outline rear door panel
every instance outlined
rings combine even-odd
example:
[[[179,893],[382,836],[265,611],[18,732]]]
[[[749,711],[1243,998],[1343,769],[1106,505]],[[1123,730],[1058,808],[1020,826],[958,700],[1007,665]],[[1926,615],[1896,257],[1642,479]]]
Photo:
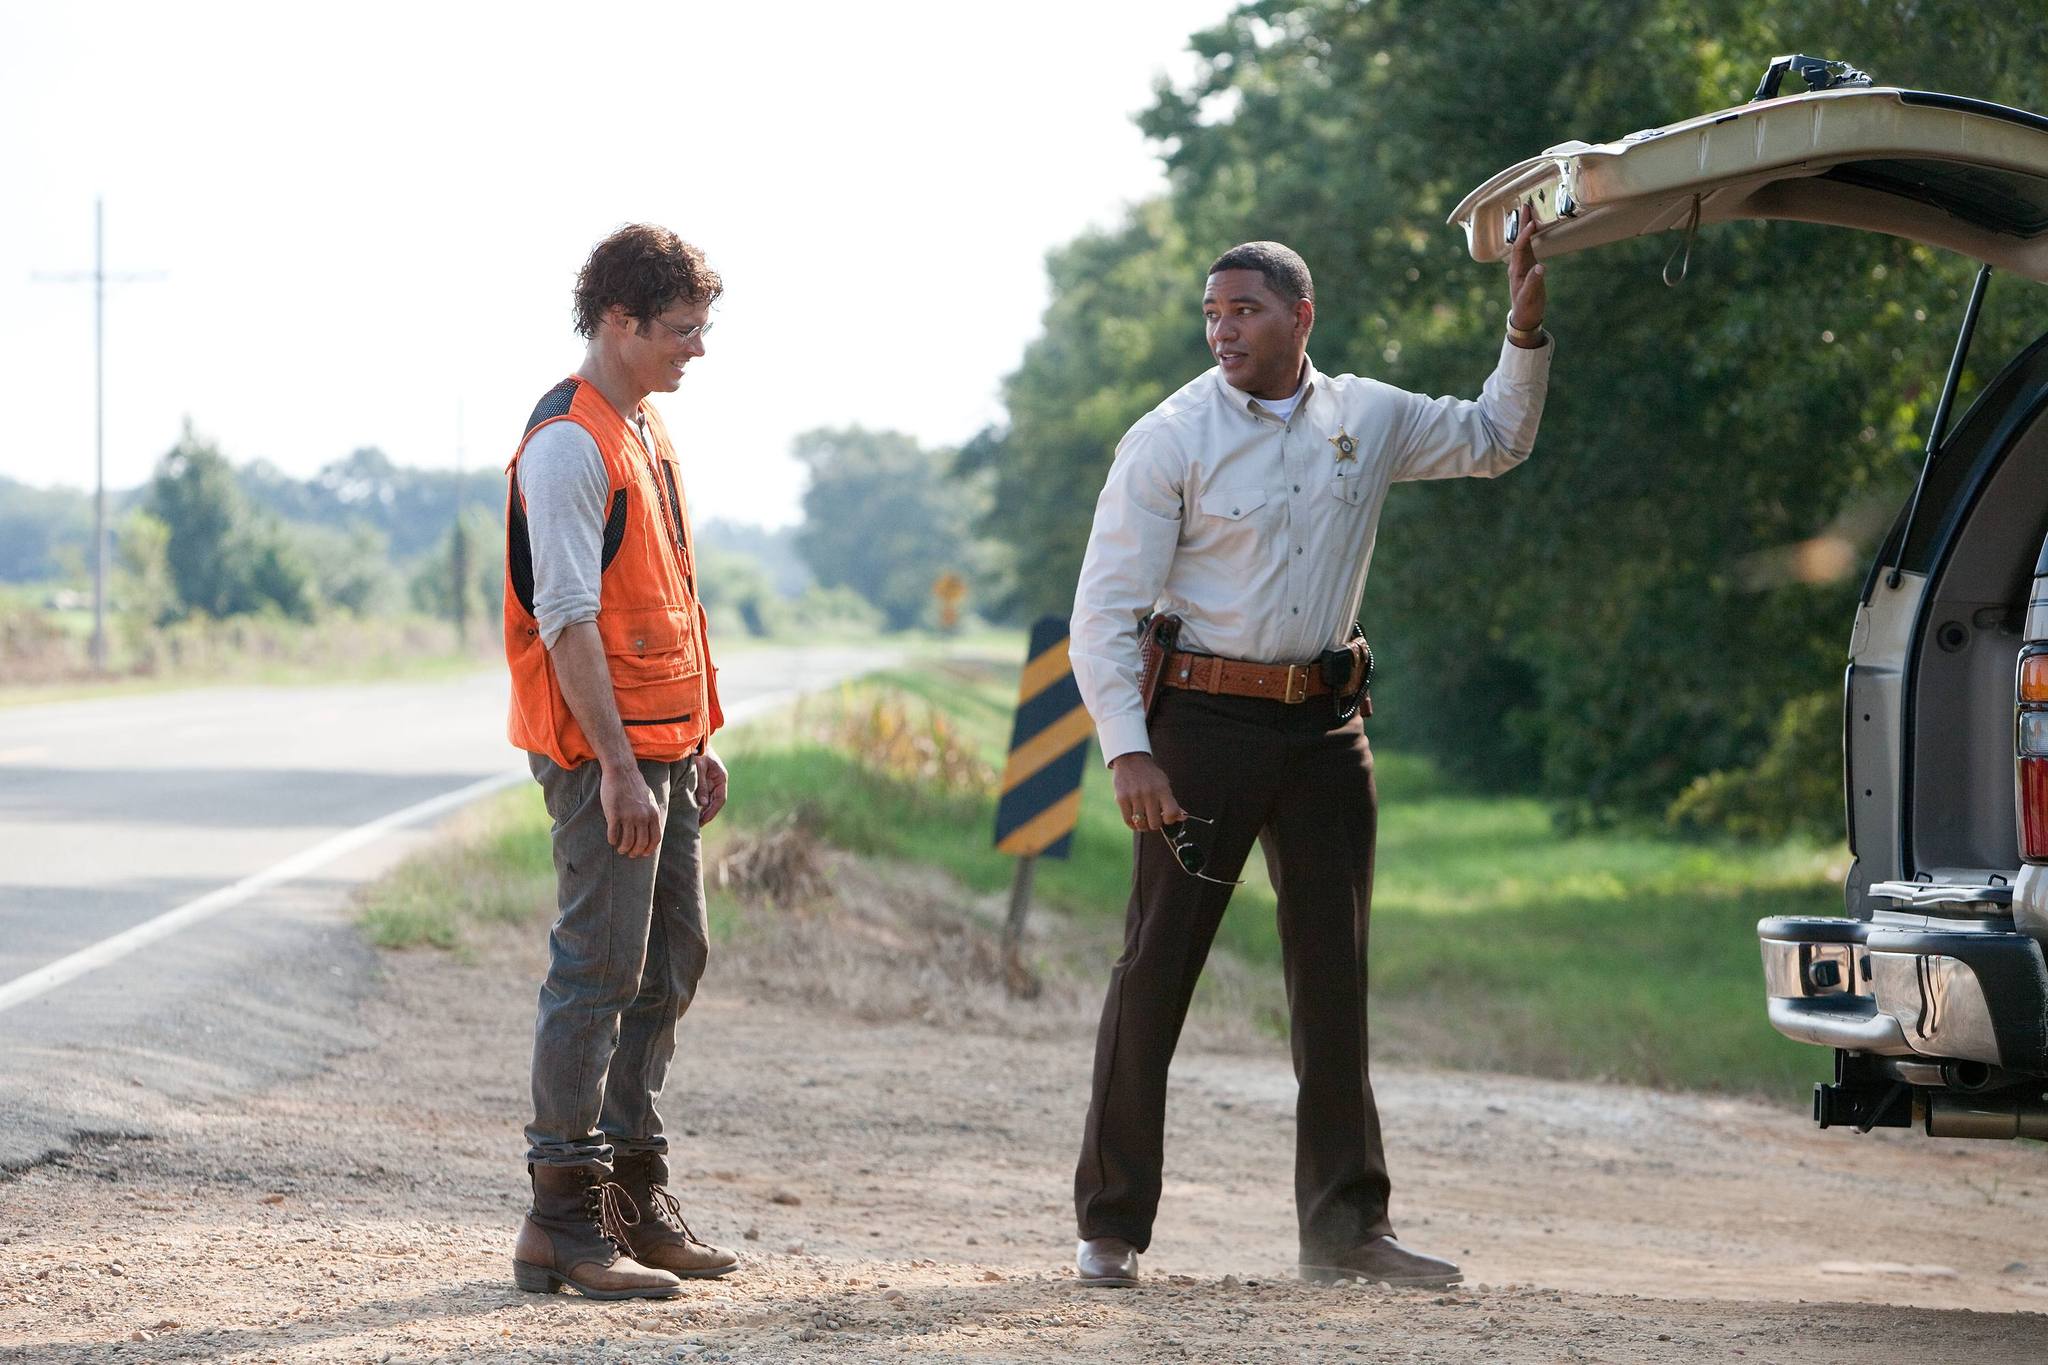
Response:
[[[1505,257],[1511,211],[1533,200],[1536,220],[1547,224],[1537,254],[1552,257],[1648,233],[1743,219],[1785,219],[1884,232],[1953,251],[2033,279],[2048,281],[2048,119],[1985,102],[1923,92],[1880,88],[1821,91],[1739,106],[1600,145],[1568,142],[1498,173],[1464,198],[1449,219],[1464,228],[1473,258],[1487,262]]]

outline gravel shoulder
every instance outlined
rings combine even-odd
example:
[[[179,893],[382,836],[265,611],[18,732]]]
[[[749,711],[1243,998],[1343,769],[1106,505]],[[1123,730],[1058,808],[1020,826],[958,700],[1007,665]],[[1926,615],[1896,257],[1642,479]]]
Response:
[[[1165,1206],[1140,1290],[1085,1291],[1069,1278],[1071,1161],[1085,1099],[1091,1017],[1110,946],[1049,935],[1047,957],[1086,962],[1027,1005],[1005,1000],[989,931],[935,883],[839,860],[828,907],[758,916],[719,949],[684,1031],[667,1101],[681,1196],[698,1231],[743,1253],[742,1272],[661,1303],[608,1304],[516,1292],[506,1262],[525,1196],[519,1132],[545,925],[482,934],[472,954],[382,954],[348,1046],[320,1070],[227,1102],[187,1104],[153,1116],[146,1136],[98,1139],[0,1182],[0,1361],[1064,1361],[1078,1352],[1126,1361],[2040,1361],[2048,1351],[2048,1170],[2038,1147],[1815,1132],[1796,1111],[1743,1101],[1465,1073],[1389,1068],[1378,1078],[1404,1240],[1463,1261],[1469,1284],[1449,1293],[1304,1286],[1292,1278],[1292,1084],[1283,1046],[1207,1016],[1196,1021],[1174,1079]]]

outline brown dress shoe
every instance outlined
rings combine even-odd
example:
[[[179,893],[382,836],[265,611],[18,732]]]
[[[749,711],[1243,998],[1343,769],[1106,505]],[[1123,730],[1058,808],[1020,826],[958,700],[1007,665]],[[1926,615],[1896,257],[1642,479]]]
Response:
[[[670,1297],[681,1290],[681,1281],[673,1274],[646,1266],[626,1254],[632,1207],[623,1188],[609,1180],[610,1172],[599,1164],[568,1166],[528,1165],[533,1185],[533,1206],[522,1224],[514,1249],[514,1280],[520,1290],[549,1294],[570,1287],[591,1298],[606,1299]]]
[[[664,1270],[682,1278],[713,1278],[725,1275],[738,1267],[738,1258],[732,1253],[699,1240],[683,1219],[678,1201],[664,1188],[669,1174],[665,1158],[652,1152],[619,1156],[615,1162],[616,1177],[637,1210],[638,1221],[627,1226],[630,1253],[641,1263]]]
[[[1381,1236],[1338,1256],[1303,1257],[1300,1266],[1301,1276],[1311,1283],[1330,1284],[1348,1280],[1359,1280],[1403,1287],[1443,1288],[1462,1282],[1462,1271],[1453,1263],[1406,1249],[1390,1236]]]
[[[1090,1287],[1132,1287],[1139,1283],[1138,1259],[1140,1255],[1131,1243],[1114,1236],[1079,1240],[1076,1255],[1076,1273],[1081,1283]]]

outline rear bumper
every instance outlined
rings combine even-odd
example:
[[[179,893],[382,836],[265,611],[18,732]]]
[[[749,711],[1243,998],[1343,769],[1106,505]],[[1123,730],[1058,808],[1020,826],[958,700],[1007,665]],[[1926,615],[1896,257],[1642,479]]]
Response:
[[[1770,1022],[1781,1034],[1800,1042],[1885,1057],[1975,1062],[2017,1073],[2042,1074],[2048,1067],[2048,968],[2038,943],[2029,935],[1987,927],[1935,928],[1820,917],[1775,917],[1758,923]]]

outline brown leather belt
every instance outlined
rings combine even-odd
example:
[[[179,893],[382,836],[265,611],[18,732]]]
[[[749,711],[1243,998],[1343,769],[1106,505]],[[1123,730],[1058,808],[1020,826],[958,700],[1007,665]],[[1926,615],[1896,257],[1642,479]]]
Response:
[[[1294,704],[1333,692],[1317,663],[1274,664],[1228,659],[1217,656],[1175,651],[1168,656],[1161,680],[1166,686],[1223,695],[1262,698]]]

